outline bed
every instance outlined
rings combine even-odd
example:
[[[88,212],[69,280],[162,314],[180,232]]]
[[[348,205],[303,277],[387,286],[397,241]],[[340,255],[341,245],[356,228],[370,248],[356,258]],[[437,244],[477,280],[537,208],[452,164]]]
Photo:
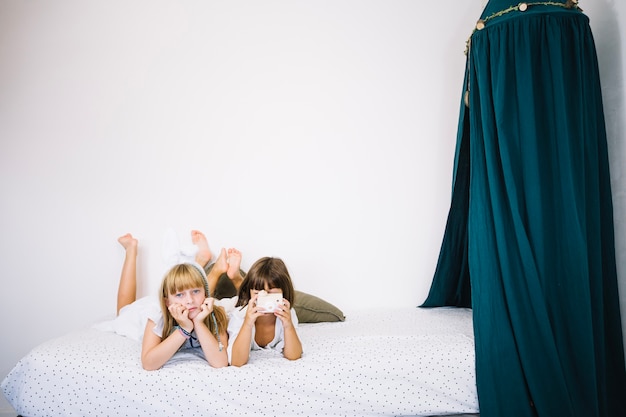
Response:
[[[289,361],[271,352],[253,351],[247,366],[214,369],[191,353],[179,353],[159,371],[143,371],[140,362],[140,343],[134,339],[96,326],[73,332],[43,343],[20,360],[1,383],[2,392],[19,414],[28,417],[51,416],[275,416],[425,416],[479,413],[475,381],[474,348],[471,310],[459,308],[400,308],[348,311],[344,322],[300,323],[298,330],[305,351],[299,361]]]

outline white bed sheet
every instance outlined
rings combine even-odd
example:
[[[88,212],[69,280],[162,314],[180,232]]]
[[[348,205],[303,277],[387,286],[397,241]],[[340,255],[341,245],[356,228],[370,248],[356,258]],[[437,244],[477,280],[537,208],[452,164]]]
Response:
[[[204,361],[188,353],[179,353],[159,371],[145,371],[140,366],[140,342],[117,334],[92,328],[71,333],[41,344],[22,359],[2,382],[1,387],[7,399],[19,414],[28,417],[53,416],[273,416],[373,416],[390,415],[423,416],[463,413],[479,413],[475,381],[474,348],[471,310],[451,308],[421,309],[349,311],[345,322],[309,324],[301,324],[298,330],[304,349],[303,358],[290,362],[273,352],[253,351],[247,366],[213,369]]]

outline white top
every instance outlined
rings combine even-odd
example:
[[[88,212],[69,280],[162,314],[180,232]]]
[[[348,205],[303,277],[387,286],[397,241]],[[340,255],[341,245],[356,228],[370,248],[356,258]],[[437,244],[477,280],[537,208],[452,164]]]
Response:
[[[229,314],[228,332],[229,340],[227,349],[229,362],[230,363],[232,355],[232,347],[240,331],[246,316],[247,306],[242,308],[238,307],[232,310]],[[275,351],[282,354],[284,347],[284,328],[281,320],[277,318],[275,325],[275,334],[273,340],[266,346],[262,347],[257,344],[255,340],[255,328],[253,327],[252,332],[251,343],[250,350],[262,350]],[[291,308],[291,316],[294,327],[298,329],[298,320],[295,309]]]
[[[95,327],[101,330],[114,332],[141,342],[142,341],[147,319],[152,320],[155,324],[153,331],[157,336],[161,337],[164,324],[163,316],[161,310],[158,298],[155,296],[147,296],[137,300],[121,309],[118,316],[114,319],[97,324]],[[215,305],[223,307],[228,315],[233,308],[239,298],[235,297],[215,301]]]

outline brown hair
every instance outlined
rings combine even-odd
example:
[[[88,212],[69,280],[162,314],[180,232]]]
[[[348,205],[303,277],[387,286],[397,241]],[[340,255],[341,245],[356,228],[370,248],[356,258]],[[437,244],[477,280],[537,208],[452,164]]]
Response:
[[[205,279],[199,268],[191,264],[178,264],[171,268],[166,274],[161,284],[160,293],[160,303],[164,321],[164,325],[161,339],[165,339],[173,330],[177,324],[168,309],[166,303],[168,296],[192,288],[205,288],[205,297],[208,297],[205,285]],[[215,305],[213,308],[217,324],[217,330],[210,315],[205,319],[205,323],[212,333],[217,334],[227,327],[227,317],[223,308]]]
[[[267,288],[281,288],[284,297],[292,306],[295,298],[295,291],[289,273],[285,264],[280,258],[265,257],[258,260],[251,266],[240,287],[238,301],[236,306],[245,306],[250,302],[250,290],[264,290],[267,284]]]

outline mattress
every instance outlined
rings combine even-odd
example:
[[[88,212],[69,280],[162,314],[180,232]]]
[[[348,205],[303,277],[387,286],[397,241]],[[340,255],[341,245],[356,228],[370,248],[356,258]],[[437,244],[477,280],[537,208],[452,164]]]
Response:
[[[169,415],[204,416],[425,416],[479,412],[475,380],[474,347],[471,310],[457,308],[372,309],[347,312],[345,322],[300,324],[298,330],[304,349],[303,358],[292,362],[271,351],[252,351],[248,365],[241,367],[213,368],[190,352],[179,352],[159,371],[144,371],[140,362],[141,345],[137,340],[93,327],[66,334],[41,344],[20,360],[1,383],[2,392],[18,413],[28,417],[51,416],[162,416]]]

